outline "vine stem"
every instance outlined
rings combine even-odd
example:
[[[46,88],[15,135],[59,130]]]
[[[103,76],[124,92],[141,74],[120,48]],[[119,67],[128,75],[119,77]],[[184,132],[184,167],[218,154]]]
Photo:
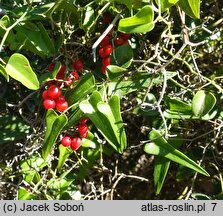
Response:
[[[23,21],[22,20],[26,15],[28,11],[28,8],[23,14],[16,22],[6,29],[6,31],[1,42],[0,47],[0,53],[2,50],[2,48],[7,38],[9,33],[15,26],[19,24],[19,22]]]

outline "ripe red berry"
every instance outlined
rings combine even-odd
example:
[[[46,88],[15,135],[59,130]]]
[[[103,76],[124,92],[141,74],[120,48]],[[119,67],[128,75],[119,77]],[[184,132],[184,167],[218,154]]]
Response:
[[[79,60],[77,60],[73,62],[73,66],[74,70],[79,71],[77,72],[81,72],[83,69],[84,68],[83,63],[82,61],[78,59]]]
[[[64,80],[66,68],[66,65],[65,64],[61,64],[60,70],[58,72],[56,78],[62,80]]]
[[[88,126],[85,124],[79,124],[78,127],[78,131],[80,135],[81,135],[87,132],[88,130]]]
[[[125,40],[121,37],[117,37],[115,40],[115,45],[119,46],[120,45],[124,44]]]
[[[103,65],[101,70],[103,74],[106,74],[106,67],[108,67]]]
[[[70,146],[71,144],[71,138],[68,136],[64,136],[61,141],[62,145],[66,147]]]
[[[90,118],[86,117],[82,119],[81,119],[79,123],[81,125],[82,124],[86,124],[86,123],[89,119]]]
[[[81,145],[81,139],[78,137],[76,137],[72,139],[71,142],[71,146],[70,146],[72,150],[76,151],[77,150],[78,150]]]
[[[68,86],[69,88],[70,84],[71,86],[74,80],[72,77],[68,77],[65,82],[66,83],[64,83],[67,88]]]
[[[59,97],[55,99],[56,103],[60,102],[65,101],[65,99],[63,95],[60,95]]]
[[[48,95],[48,90],[44,90],[42,94],[42,97],[44,100],[50,97]]]
[[[109,44],[110,38],[108,35],[106,35],[101,42],[100,45],[103,47],[108,44]]]
[[[54,99],[48,98],[44,100],[43,103],[43,104],[46,110],[47,108],[47,110],[50,109],[54,109],[56,105],[56,103]]]
[[[59,112],[63,112],[68,108],[68,104],[66,100],[62,101],[64,100],[60,100],[56,102],[56,107]]]
[[[80,134],[80,137],[83,138],[87,138],[88,136],[88,130],[86,133],[82,134]]]
[[[110,65],[110,57],[105,57],[107,58],[103,58],[102,60],[102,64],[104,67],[108,67],[106,66]]]
[[[108,44],[106,45],[100,49],[99,50],[99,56],[102,58],[108,57],[112,52],[113,50],[112,45]]]
[[[54,70],[55,64],[56,63],[52,63],[48,66],[48,70],[52,72]]]
[[[47,92],[48,90],[48,96],[54,99],[59,97],[61,95],[61,91],[59,87],[55,85],[51,85],[48,89]]]
[[[73,77],[74,75],[75,80],[79,80],[79,76],[77,72],[72,72]]]

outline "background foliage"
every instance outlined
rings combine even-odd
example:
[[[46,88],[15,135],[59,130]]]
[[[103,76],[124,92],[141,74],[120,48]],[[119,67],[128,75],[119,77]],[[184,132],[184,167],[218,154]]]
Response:
[[[7,1],[1,0],[0,13],[0,138],[0,199],[186,199],[223,199],[222,160],[223,148],[222,139],[223,115],[221,98],[223,98],[222,80],[223,66],[222,60],[223,48],[223,19],[222,15],[223,9],[220,0],[201,1],[197,0],[131,0],[125,1],[109,0],[55,0]],[[42,92],[46,89],[49,81],[56,80],[63,63],[66,65],[65,78],[73,71],[73,62],[79,58],[84,64],[84,70],[79,72],[80,78],[69,87],[62,84],[61,88],[69,106],[63,113],[52,109],[45,110],[43,106]],[[88,136],[83,138],[81,148],[75,151],[61,145],[61,137],[67,134],[76,134],[76,124],[87,115],[88,119]],[[108,34],[113,48],[110,58],[110,64],[103,73],[103,60],[99,57],[100,42]],[[118,44],[117,40],[124,32],[129,34],[125,44]],[[53,61],[57,66],[50,72],[48,67]]]

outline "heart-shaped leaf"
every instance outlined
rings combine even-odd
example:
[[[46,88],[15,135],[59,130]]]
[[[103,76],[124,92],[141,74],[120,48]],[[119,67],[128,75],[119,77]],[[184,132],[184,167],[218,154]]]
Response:
[[[167,142],[167,140],[163,138],[161,134],[158,131],[154,130],[150,132],[150,138],[152,141],[152,142],[147,144],[144,146],[144,150],[146,153],[156,155],[161,156],[188,167],[189,168],[194,170],[206,176],[209,176],[209,174],[200,166],[195,162],[186,156],[186,155],[179,151]]]
[[[205,91],[203,90],[199,90],[194,96],[192,102],[192,110],[195,116],[200,117],[204,116],[210,112],[212,110],[216,103],[216,99],[214,95],[210,92]]]
[[[7,74],[16,80],[20,82],[25,86],[30,89],[35,90],[39,88],[39,82],[36,75],[33,71],[27,58],[24,56],[18,53],[14,53],[10,58],[5,68]]]
[[[101,96],[99,92],[95,91],[91,96],[89,100],[82,101],[79,106],[82,111],[87,115],[97,128],[106,139],[113,148],[120,153],[124,152],[123,151],[126,147],[126,136],[123,123],[120,112],[120,100],[118,96],[113,96],[108,103],[103,102]]]
[[[145,6],[134,15],[134,16],[122,19],[119,21],[118,30],[122,32],[129,33],[145,33],[150,31],[154,28],[154,24],[153,22],[154,18],[154,14],[153,10],[151,6],[147,5],[148,6]]]

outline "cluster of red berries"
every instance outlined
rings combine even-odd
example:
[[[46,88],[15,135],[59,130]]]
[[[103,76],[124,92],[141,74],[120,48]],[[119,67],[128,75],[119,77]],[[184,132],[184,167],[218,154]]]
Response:
[[[48,89],[43,91],[42,96],[43,100],[43,104],[46,110],[51,109],[57,108],[57,111],[61,112],[65,111],[68,107],[68,104],[63,95],[61,95],[61,91],[60,87],[59,87],[55,85],[50,85]]]
[[[102,73],[105,74],[106,74],[106,68],[109,64],[110,66],[110,56],[113,50],[113,48],[111,44],[110,43],[110,38],[107,34],[103,39],[100,44],[101,48],[99,50],[99,55],[102,59]]]
[[[76,137],[72,138],[71,137],[67,135],[62,138],[61,142],[64,147],[69,147],[73,150],[75,151],[78,150],[81,145],[82,141],[81,138],[86,138],[88,135],[88,127],[86,123],[88,120],[87,116],[86,118],[82,119],[77,126],[77,130],[79,134],[80,137]]]
[[[76,71],[71,72],[67,78],[65,73],[66,71],[66,65],[62,63],[59,72],[57,73],[56,80],[52,80],[47,82],[48,89],[44,90],[42,94],[43,102],[45,109],[52,109],[56,108],[58,112],[63,112],[68,108],[68,104],[64,97],[61,93],[61,86],[63,83],[65,87],[68,87],[72,85],[74,81],[79,79],[79,76],[77,72],[82,72],[83,70],[83,65],[82,61],[78,59],[79,60],[74,61],[73,64],[73,69]],[[48,69],[51,73],[53,71],[55,67],[55,63],[51,63],[48,67]]]
[[[64,83],[64,86],[67,87],[71,86],[75,80],[78,80],[79,78],[78,72],[82,72],[84,67],[83,62],[79,59],[77,59],[77,60],[73,62],[73,68],[74,70],[75,71],[71,72],[67,77],[65,73],[66,71],[66,65],[64,64],[62,64],[60,69],[58,73],[57,72],[56,80],[50,81],[49,80],[48,84],[56,83],[60,83],[61,85],[61,82]],[[51,73],[53,71],[55,67],[55,63],[51,63],[48,67],[48,69]]]
[[[99,55],[102,59],[102,69],[101,69],[103,74],[106,74],[106,67],[110,65],[110,56],[113,50],[113,48],[110,42],[111,39],[109,35],[106,35],[103,40],[102,40],[100,44]],[[129,41],[130,34],[121,33],[115,38],[115,42],[114,40],[116,46],[125,45],[125,44],[127,45],[129,44],[128,39]]]

